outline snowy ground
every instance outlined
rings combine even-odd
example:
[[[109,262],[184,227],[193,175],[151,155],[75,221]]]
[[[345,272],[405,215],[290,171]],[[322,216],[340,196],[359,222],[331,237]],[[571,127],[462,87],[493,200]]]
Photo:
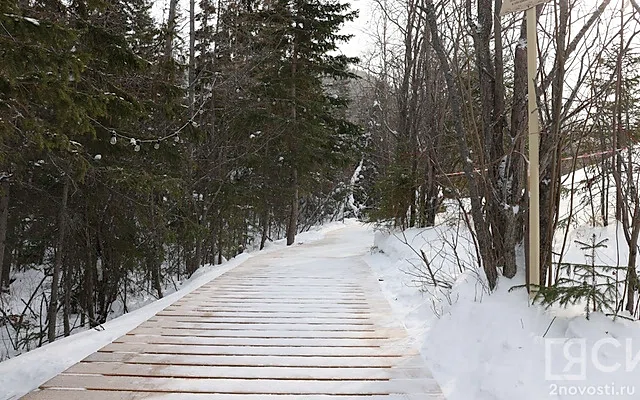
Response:
[[[467,230],[456,224],[444,222],[435,228],[394,233],[376,232],[371,228],[348,220],[346,224],[333,224],[317,232],[301,235],[299,242],[321,239],[325,231],[348,227],[341,231],[341,245],[335,250],[341,254],[360,254],[371,267],[399,320],[403,323],[424,357],[449,400],[637,399],[640,395],[640,323],[619,318],[615,320],[597,313],[586,321],[581,305],[568,309],[546,309],[530,305],[525,290],[508,290],[525,282],[521,274],[510,280],[501,278],[497,291],[488,295],[481,274],[475,268]],[[16,398],[134,327],[186,293],[257,254],[244,254],[226,264],[203,270],[175,294],[106,324],[103,332],[89,331],[63,340],[0,364],[0,387],[3,392],[2,399]],[[424,251],[442,284],[439,289],[423,285],[425,273],[418,255],[419,248]],[[616,236],[613,228],[591,229],[583,228],[571,232],[572,238],[595,233],[603,237]],[[287,250],[282,243],[275,243],[266,250],[287,258]],[[613,246],[602,251],[601,259],[612,258],[616,251]],[[574,248],[566,257],[578,259],[581,253]]]
[[[619,319],[615,322],[601,314],[595,314],[587,321],[580,306],[565,310],[545,310],[538,306],[528,306],[528,295],[522,290],[508,291],[511,287],[525,283],[522,273],[512,280],[502,279],[497,290],[491,295],[486,294],[478,274],[472,269],[460,271],[455,264],[434,260],[433,264],[448,270],[449,276],[455,276],[452,289],[420,288],[420,283],[411,275],[399,271],[413,272],[419,263],[416,255],[404,242],[423,249],[428,256],[441,248],[445,237],[452,234],[452,228],[432,228],[425,230],[411,230],[402,235],[377,233],[375,242],[378,250],[365,259],[378,275],[389,301],[410,334],[421,346],[421,351],[449,400],[574,399],[591,399],[640,398],[640,355],[640,323]],[[469,260],[466,249],[461,246],[461,258]]]

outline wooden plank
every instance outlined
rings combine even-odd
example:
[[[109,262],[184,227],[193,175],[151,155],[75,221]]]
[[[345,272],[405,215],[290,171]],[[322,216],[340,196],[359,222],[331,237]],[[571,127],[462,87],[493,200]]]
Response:
[[[337,285],[332,283],[322,284],[306,284],[298,285],[279,282],[264,282],[264,284],[258,284],[252,283],[241,285],[226,285],[222,283],[209,287],[203,287],[191,293],[220,292],[226,292],[247,291],[256,292],[279,293],[296,293],[305,295],[311,293],[354,293],[360,296],[366,295],[361,285]]]
[[[63,374],[53,378],[41,387],[46,388],[82,388],[98,390],[117,390],[159,392],[186,393],[239,394],[296,394],[300,395],[313,394],[338,395],[382,395],[394,393],[439,393],[440,389],[433,379],[403,379],[384,381],[370,381],[365,384],[361,381],[351,381],[345,380],[329,382],[310,380],[301,380],[289,381],[285,380],[231,379],[215,379],[203,378],[199,379],[179,378],[80,375],[67,375]]]
[[[374,347],[309,347],[268,347],[203,345],[183,344],[121,343],[113,343],[102,348],[99,352],[120,352],[146,354],[204,355],[227,356],[327,356],[354,357],[398,357],[408,355],[409,351],[398,351],[397,346],[388,346],[384,348]]]
[[[85,358],[85,362],[116,362],[136,364],[181,365],[204,366],[240,366],[293,367],[361,368],[365,367],[374,368],[389,368],[399,366],[406,368],[423,366],[425,364],[414,356],[398,357],[351,357],[329,356],[226,356],[146,354],[97,352]]]
[[[282,346],[297,347],[321,347],[328,346],[351,347],[378,347],[392,342],[385,338],[377,338],[371,339],[355,338],[258,338],[236,337],[217,337],[179,336],[152,334],[127,334],[114,341],[114,343],[143,343],[166,344],[187,344],[210,345],[249,346],[278,347]]]
[[[377,329],[374,331],[330,331],[318,330],[298,331],[276,330],[278,329],[257,331],[239,330],[205,329],[184,329],[173,327],[160,327],[145,323],[130,332],[133,334],[159,334],[177,336],[212,337],[277,338],[351,338],[355,339],[359,338],[366,339],[387,338],[402,335],[402,330]]]
[[[322,297],[318,297],[289,295],[271,295],[267,294],[259,295],[254,295],[241,293],[237,293],[232,295],[207,294],[198,299],[198,297],[188,298],[192,301],[197,301],[201,300],[206,302],[211,300],[215,296],[216,302],[223,301],[227,301],[234,302],[239,300],[245,302],[265,302],[282,303],[295,302],[301,304],[344,304],[346,305],[353,304],[357,305],[368,304],[367,298],[360,298],[338,295],[334,295],[328,294]]]
[[[213,305],[248,305],[252,306],[271,305],[292,305],[300,307],[309,308],[350,309],[370,309],[372,305],[370,301],[359,301],[355,302],[347,301],[343,301],[339,299],[326,298],[322,300],[307,301],[302,299],[291,298],[287,299],[283,298],[279,299],[275,298],[247,298],[239,297],[231,299],[226,299],[215,297],[215,300],[211,300],[212,296],[206,296],[206,299],[189,299],[176,303],[176,305],[188,304],[192,304],[196,303],[202,306]]]
[[[236,298],[247,299],[251,298],[260,299],[297,299],[303,301],[326,301],[327,298],[336,299],[340,299],[343,301],[362,302],[367,301],[367,297],[363,295],[356,295],[351,293],[337,292],[322,292],[322,295],[312,292],[289,292],[277,291],[271,292],[265,291],[261,292],[237,291],[222,292],[218,291],[213,291],[209,293],[200,293],[192,298],[201,297],[204,299],[214,296],[217,298],[226,299],[238,299]]]
[[[179,315],[163,314],[155,315],[150,321],[196,322],[202,324],[221,324],[254,325],[275,324],[286,325],[290,324],[303,325],[313,325],[328,326],[332,325],[369,326],[374,326],[370,319],[334,318],[332,319],[326,318],[319,319],[315,318],[307,318],[303,317],[295,318],[264,317],[242,318],[235,318],[231,317],[225,318],[220,318],[213,316],[200,315],[196,314]]]
[[[188,301],[184,299],[177,304],[191,303],[195,302],[201,306],[214,305],[238,305],[242,306],[249,305],[293,305],[301,307],[309,307],[321,309],[325,308],[341,310],[358,309],[369,309],[370,301],[364,301],[356,303],[343,302],[339,300],[328,298],[322,300],[310,301],[307,302],[301,299],[292,298],[290,299],[267,299],[263,298],[259,299],[242,298],[232,299],[223,299],[207,296],[202,299],[188,299]]]
[[[336,325],[324,326],[305,324],[283,323],[247,324],[217,323],[206,323],[184,322],[174,321],[164,319],[150,320],[143,325],[148,326],[167,328],[194,329],[196,330],[205,329],[239,331],[263,331],[278,330],[291,332],[308,331],[345,332],[345,331],[362,332],[375,332],[375,329],[369,325]]]
[[[214,318],[222,321],[235,322],[246,322],[251,320],[264,321],[269,319],[282,320],[288,320],[293,319],[302,321],[317,322],[351,322],[372,321],[367,315],[353,315],[345,314],[337,315],[330,313],[319,316],[314,314],[309,315],[305,315],[281,313],[273,315],[242,313],[219,313],[206,311],[182,310],[178,309],[164,310],[159,312],[155,317],[180,317],[203,318]]]
[[[254,395],[248,394],[227,394],[181,393],[136,392],[89,390],[72,390],[56,389],[54,390],[44,390],[32,393],[23,398],[23,400],[266,400],[346,400],[344,396],[309,395],[267,394]],[[347,400],[445,400],[441,394],[428,393],[415,395],[407,394],[395,394],[379,396],[366,396],[350,395]]]
[[[249,309],[226,310],[224,309],[199,307],[197,306],[175,305],[170,307],[165,308],[162,313],[168,312],[183,313],[203,313],[215,316],[228,316],[232,317],[251,316],[287,316],[296,318],[312,316],[319,318],[339,318],[343,317],[360,318],[368,319],[371,314],[369,311],[331,312],[319,312],[311,310],[300,309],[288,311]]]
[[[328,276],[322,277],[308,277],[292,276],[288,278],[273,274],[259,276],[249,272],[243,277],[227,276],[217,280],[216,284],[206,284],[200,288],[221,287],[236,287],[244,285],[251,285],[255,286],[268,285],[286,285],[289,287],[312,287],[316,286],[334,288],[354,288],[359,289],[363,286],[358,282],[358,277],[343,279]]]
[[[82,374],[95,375],[120,376],[191,378],[261,379],[334,381],[335,380],[359,380],[363,381],[401,379],[430,376],[429,371],[423,368],[405,369],[383,368],[308,368],[286,367],[235,367],[203,366],[198,367],[179,365],[152,365],[117,363],[82,362],[71,367],[64,373],[74,375]]]
[[[201,308],[214,310],[253,311],[251,310],[266,311],[293,312],[301,310],[317,312],[333,312],[338,313],[363,312],[367,312],[372,309],[368,306],[328,305],[312,304],[314,305],[305,305],[293,302],[270,304],[258,302],[230,302],[218,301],[220,302],[184,303],[180,303],[180,305],[187,304]]]
[[[304,288],[301,290],[295,289],[287,289],[279,287],[279,285],[275,284],[270,288],[257,288],[253,287],[237,288],[222,288],[218,287],[191,293],[191,295],[198,296],[209,295],[213,294],[227,296],[241,293],[249,295],[289,296],[296,296],[303,297],[318,298],[320,294],[325,294],[335,296],[341,296],[357,298],[365,298],[367,297],[364,291],[352,289],[341,289],[341,290],[325,288]]]

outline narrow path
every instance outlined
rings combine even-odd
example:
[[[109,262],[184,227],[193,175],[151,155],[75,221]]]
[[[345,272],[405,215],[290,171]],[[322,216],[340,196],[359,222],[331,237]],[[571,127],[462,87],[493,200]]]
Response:
[[[410,344],[405,331],[394,319],[375,279],[361,257],[368,249],[368,243],[361,230],[347,227],[315,243],[255,257],[184,297],[132,331],[42,385],[40,389],[25,396],[25,400],[183,400],[358,399],[417,400],[444,399],[438,386],[416,350]]]

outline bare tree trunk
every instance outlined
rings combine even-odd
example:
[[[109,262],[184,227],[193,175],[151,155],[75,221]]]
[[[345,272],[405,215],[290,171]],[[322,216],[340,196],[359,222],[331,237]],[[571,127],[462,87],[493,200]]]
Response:
[[[8,225],[9,200],[10,198],[10,182],[8,177],[4,177],[1,181],[0,186],[0,293],[4,290],[9,290],[9,275],[10,263],[4,263]]]
[[[614,171],[613,175],[616,180],[616,212],[615,217],[617,221],[623,222],[628,226],[629,224],[627,218],[628,213],[624,197],[621,178],[622,174],[622,157],[621,150],[623,147],[622,143],[623,139],[622,126],[622,76],[623,72],[622,70],[624,46],[624,33],[623,29],[624,23],[623,16],[623,12],[621,9],[621,25],[619,34],[620,38],[620,47],[618,51],[616,66],[615,107],[614,116],[613,131]]]
[[[484,218],[481,189],[474,172],[470,155],[470,150],[466,139],[465,130],[462,124],[463,117],[462,108],[462,98],[461,91],[452,73],[448,58],[441,40],[434,6],[432,0],[426,0],[424,9],[427,22],[431,31],[433,46],[442,68],[445,78],[454,121],[454,133],[460,156],[463,161],[463,170],[469,185],[472,215],[478,241],[481,259],[490,290],[496,288],[498,277],[495,256],[491,241],[488,224]]]
[[[66,229],[66,225],[68,197],[70,182],[70,178],[65,174],[63,177],[63,189],[58,217],[58,231],[56,243],[56,248],[53,272],[51,286],[51,292],[48,313],[48,339],[50,343],[55,341],[56,337],[56,329],[58,302],[58,291],[60,280],[60,275],[63,265],[63,253]]]
[[[63,322],[64,336],[66,337],[70,335],[71,331],[70,320],[69,315],[70,317],[72,282],[72,274],[69,267],[65,267],[63,273],[63,278],[65,291],[64,295],[63,306]]]
[[[170,0],[169,5],[169,11],[167,23],[167,35],[165,41],[165,57],[167,62],[171,60],[172,56],[173,48],[173,41],[175,33],[176,23],[176,12],[178,0]]]
[[[568,31],[569,11],[568,0],[559,0],[558,26],[555,34],[556,42],[556,56],[554,66],[555,74],[552,86],[552,117],[550,131],[546,134],[541,135],[540,150],[540,157],[543,161],[541,168],[542,181],[540,188],[540,281],[541,285],[547,284],[547,277],[551,278],[549,272],[552,266],[553,239],[557,222],[561,179],[561,157],[563,145],[561,130],[562,125],[563,91],[565,76],[566,36]]]
[[[636,198],[636,205],[632,219],[633,223],[632,228],[631,240],[629,244],[629,257],[628,261],[626,282],[627,294],[627,300],[625,308],[631,315],[634,315],[635,309],[635,298],[638,287],[637,265],[638,245],[638,239],[640,235],[640,199]]]
[[[195,90],[195,41],[196,37],[195,26],[195,0],[190,0],[190,18],[189,61],[188,80],[189,78],[189,103],[191,118],[195,117],[194,116]]]
[[[223,217],[219,216],[218,221],[218,230],[217,234],[218,242],[218,246],[217,244],[218,250],[217,254],[218,256],[218,264],[222,264],[223,252],[223,223],[222,218]]]
[[[87,313],[90,327],[96,326],[94,295],[95,287],[94,282],[96,275],[96,267],[97,257],[94,256],[95,248],[92,243],[91,239],[91,235],[89,227],[88,212],[87,212],[86,220],[85,234],[86,248],[86,268],[84,274],[84,287],[85,292],[84,299],[85,312]]]
[[[299,194],[298,171],[295,165],[292,174],[292,183],[293,195],[291,201],[291,209],[287,229],[287,246],[292,245],[295,241],[295,237],[297,233],[299,198]],[[296,99],[297,95],[296,89],[297,63],[298,52],[296,38],[294,37],[293,41],[292,64],[291,68],[292,86],[291,91],[292,111],[291,109],[293,126],[296,126],[297,116],[297,103]],[[290,145],[290,150],[294,150],[292,145]]]
[[[266,242],[268,238],[268,232],[270,224],[270,210],[268,207],[264,213],[262,220],[262,230],[261,235],[260,250],[264,249]]]
[[[291,211],[288,223],[287,230],[287,245],[292,245],[295,241],[295,237],[297,233],[297,223],[299,203],[298,175],[297,169],[294,169],[292,178],[293,182],[293,197],[291,203]]]
[[[151,257],[153,261],[150,266],[152,275],[152,281],[154,289],[155,290],[158,297],[159,298],[163,298],[163,294],[161,281],[161,277],[159,269],[159,265],[160,263],[155,260],[155,257]]]

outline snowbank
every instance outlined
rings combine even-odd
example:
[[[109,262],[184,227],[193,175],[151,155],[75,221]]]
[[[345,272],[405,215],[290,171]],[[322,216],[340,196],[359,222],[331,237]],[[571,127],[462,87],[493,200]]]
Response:
[[[523,272],[512,279],[501,278],[497,291],[487,295],[482,274],[473,267],[473,250],[468,241],[468,233],[452,225],[423,230],[409,230],[402,234],[377,233],[375,243],[380,252],[367,256],[366,260],[378,276],[385,294],[412,337],[418,342],[423,355],[441,386],[448,400],[490,400],[593,399],[640,398],[640,323],[618,319],[614,322],[608,317],[595,313],[587,322],[580,307],[546,310],[542,307],[529,305],[527,293],[522,289],[508,290],[525,282]],[[423,286],[413,274],[420,261],[416,253],[406,243],[418,250],[422,249],[430,260],[433,269],[452,279],[452,287],[435,289]],[[462,270],[451,255],[453,248],[445,245],[458,231],[463,238],[456,247],[460,259],[468,268]],[[594,233],[605,237],[616,233],[614,228],[604,228],[597,231],[576,231],[574,237]],[[572,248],[567,257],[584,263],[584,257]],[[609,258],[614,249],[602,255]]]

